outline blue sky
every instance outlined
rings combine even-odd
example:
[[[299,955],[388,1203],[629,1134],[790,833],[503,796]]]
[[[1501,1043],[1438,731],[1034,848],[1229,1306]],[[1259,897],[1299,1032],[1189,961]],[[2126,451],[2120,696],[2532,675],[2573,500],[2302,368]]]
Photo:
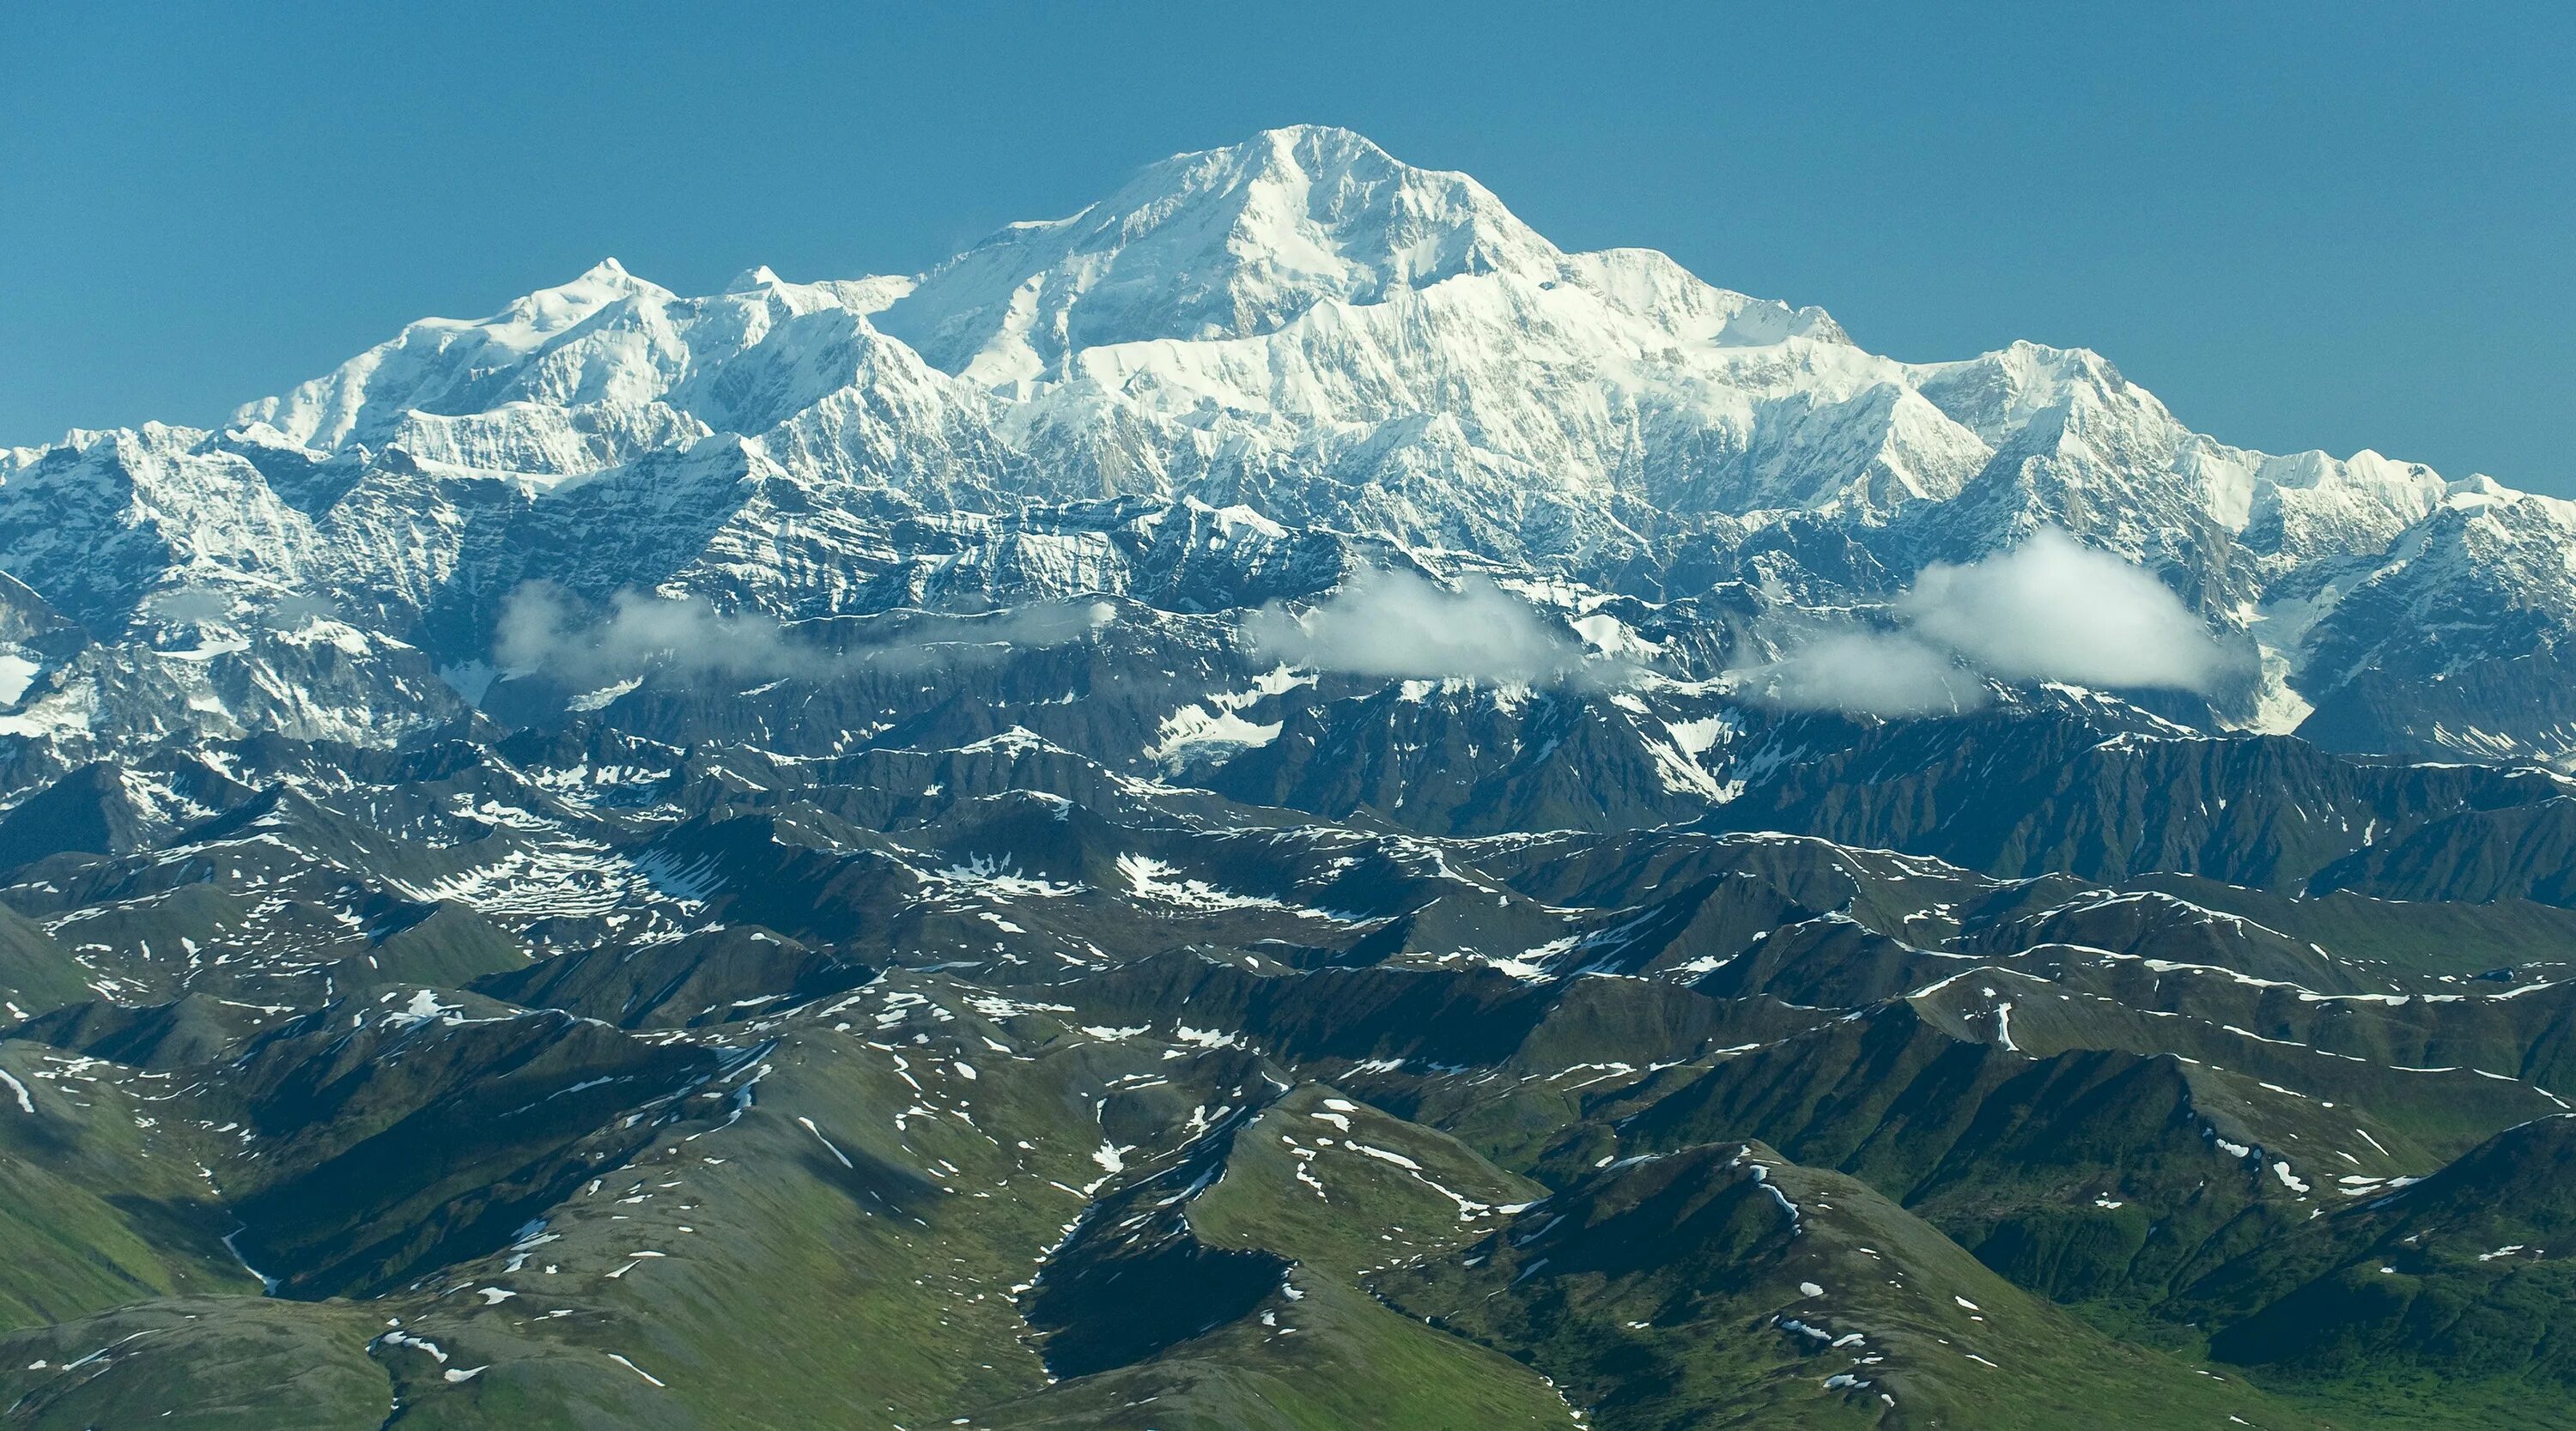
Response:
[[[2202,430],[2270,450],[2364,448],[2576,495],[2565,425],[2576,388],[2576,6],[2314,5],[1167,5],[82,5],[0,9],[0,443],[48,441],[67,426],[216,419],[233,404],[311,376],[422,314],[477,315],[613,254],[647,278],[699,292],[760,261],[795,279],[921,269],[1007,220],[1070,213],[1147,160],[1300,120],[1353,126],[1411,162],[1472,172],[1560,245],[1661,247],[1715,283],[1830,309],[1864,345],[1905,358],[1959,357],[2019,338],[2098,348]]]

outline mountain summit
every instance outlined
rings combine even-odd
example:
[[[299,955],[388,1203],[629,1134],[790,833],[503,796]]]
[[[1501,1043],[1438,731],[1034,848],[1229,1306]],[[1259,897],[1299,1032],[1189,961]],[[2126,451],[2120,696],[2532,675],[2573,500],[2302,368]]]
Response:
[[[1065,220],[1013,225],[927,274],[913,293],[883,314],[881,327],[910,343],[937,367],[993,387],[1063,375],[1069,358],[1087,348],[1160,340],[1211,340],[1268,334],[1326,300],[1365,305],[1460,274],[1504,272],[1538,283],[1558,278],[1564,256],[1466,175],[1413,168],[1348,129],[1301,125],[1264,132],[1237,146],[1176,156],[1143,170],[1114,194]]]

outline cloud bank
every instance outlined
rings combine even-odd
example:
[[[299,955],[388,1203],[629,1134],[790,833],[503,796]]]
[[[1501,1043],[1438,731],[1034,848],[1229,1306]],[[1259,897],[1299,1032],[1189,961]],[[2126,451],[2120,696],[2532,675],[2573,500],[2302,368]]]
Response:
[[[1966,711],[1987,702],[1986,677],[2006,682],[2053,681],[2107,688],[2170,688],[2210,695],[2234,670],[2229,652],[2171,590],[2139,567],[2084,545],[2060,530],[2044,527],[2019,547],[1975,563],[1927,567],[1890,609],[1901,624],[1894,630],[1844,630],[1810,639],[1780,662],[1736,672],[1748,689],[1790,709],[1832,709],[1891,718]]]
[[[1463,678],[1538,685],[1564,680],[1588,670],[1584,649],[1571,636],[1545,622],[1533,607],[1475,575],[1451,590],[1410,572],[1370,569],[1356,575],[1330,597],[1300,615],[1273,603],[1247,615],[1243,632],[1256,652],[1295,666],[1377,676],[1424,678]]]
[[[532,583],[518,588],[504,604],[495,631],[494,663],[512,675],[542,674],[572,688],[597,688],[652,673],[662,680],[691,685],[784,679],[822,680],[863,670],[894,671],[991,658],[1004,650],[1051,647],[1081,638],[1116,617],[1116,608],[1106,601],[1046,601],[977,616],[922,616],[901,643],[835,651],[796,636],[788,626],[762,613],[723,613],[696,595],[672,598],[631,591],[617,593],[604,614],[588,616],[548,584]]]
[[[509,672],[541,673],[574,687],[597,686],[635,677],[658,665],[680,680],[768,679],[823,670],[830,658],[808,646],[790,642],[782,626],[766,616],[725,614],[698,597],[667,598],[631,591],[616,594],[605,616],[587,620],[554,587],[532,584],[517,589],[502,609],[495,635],[495,662]]]
[[[1839,710],[1891,718],[1961,713],[1985,705],[1991,696],[1983,682],[1948,653],[1902,633],[1852,630],[1832,632],[1812,639],[1786,660],[1742,674],[1756,678],[1754,688],[1773,703],[1797,710]]]
[[[2052,680],[2102,687],[2162,687],[2209,694],[2228,669],[2227,653],[2178,596],[2142,568],[2092,548],[2053,527],[2043,528],[2019,547],[1977,563],[1928,567],[1897,606],[1917,634],[1958,654],[1987,673],[2007,681]]]

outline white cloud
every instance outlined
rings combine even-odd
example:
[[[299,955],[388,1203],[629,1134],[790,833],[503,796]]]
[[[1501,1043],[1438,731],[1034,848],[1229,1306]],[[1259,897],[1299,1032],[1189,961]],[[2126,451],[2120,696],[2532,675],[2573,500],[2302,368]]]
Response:
[[[496,664],[511,672],[544,673],[574,687],[596,686],[639,675],[657,666],[684,680],[776,678],[820,667],[824,658],[808,647],[789,643],[781,624],[765,616],[724,614],[698,597],[664,598],[631,591],[616,594],[605,617],[587,621],[551,586],[530,583],[514,592],[503,608],[495,633]]]
[[[685,684],[789,678],[820,680],[862,669],[886,671],[986,661],[1009,649],[1050,647],[1079,639],[1115,618],[1116,607],[1105,601],[1046,601],[981,615],[917,614],[896,643],[834,650],[797,636],[790,627],[762,613],[722,613],[698,596],[671,598],[630,591],[617,593],[604,614],[588,617],[550,585],[523,585],[505,602],[495,632],[494,660],[506,672],[522,675],[542,673],[574,689],[603,686],[647,674]]]
[[[1257,652],[1293,665],[1368,675],[1425,678],[1457,677],[1534,684],[1551,683],[1587,671],[1585,650],[1568,634],[1544,621],[1534,608],[1482,578],[1470,575],[1453,591],[1409,572],[1369,570],[1357,574],[1326,600],[1299,615],[1274,604],[1246,615],[1243,631]]]
[[[1047,648],[1078,640],[1115,620],[1118,607],[1105,600],[1077,601],[1047,600],[980,615],[927,617],[925,622],[938,635],[920,634],[916,639],[923,645],[977,645],[1001,648]],[[877,648],[869,653],[872,659],[883,660],[899,648]]]
[[[1810,638],[1777,663],[1736,672],[1747,690],[1794,709],[1833,709],[1889,717],[1957,712],[1985,704],[1987,676],[2004,682],[2053,681],[2116,689],[2173,688],[2209,695],[2233,674],[2236,660],[2176,595],[2143,569],[2045,527],[2017,548],[1970,564],[1929,566],[1891,608],[1902,625],[1898,630],[1844,630]]]
[[[1903,633],[1848,629],[1813,638],[1782,662],[1742,672],[1748,690],[1782,706],[1802,710],[1831,709],[1890,718],[1959,713],[1986,705],[1991,695],[1983,682],[1948,654]]]
[[[2164,687],[2209,694],[2231,667],[2226,651],[2176,594],[2144,570],[2107,553],[2087,547],[2056,528],[2043,528],[2018,548],[1971,564],[1929,566],[1896,606],[1919,636],[1955,651],[1980,669],[2005,681],[2052,680],[2110,688]]]

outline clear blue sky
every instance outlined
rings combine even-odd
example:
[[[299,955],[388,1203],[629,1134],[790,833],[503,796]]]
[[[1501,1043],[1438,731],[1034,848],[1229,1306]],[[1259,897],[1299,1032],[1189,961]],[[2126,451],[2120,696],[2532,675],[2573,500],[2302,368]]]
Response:
[[[0,443],[152,418],[198,422],[320,371],[421,314],[478,315],[610,255],[671,288],[707,292],[756,261],[797,279],[920,269],[1008,220],[1069,213],[1148,160],[1298,120],[1353,126],[1411,162],[1470,171],[1565,247],[1658,246],[1719,284],[1831,309],[1864,345],[1910,359],[1962,356],[2022,337],[2098,348],[2204,431],[2272,450],[2363,447],[2576,494],[2566,429],[2576,392],[2576,6],[2540,5],[1566,5],[505,5],[396,3],[141,7],[87,0],[0,7]]]

